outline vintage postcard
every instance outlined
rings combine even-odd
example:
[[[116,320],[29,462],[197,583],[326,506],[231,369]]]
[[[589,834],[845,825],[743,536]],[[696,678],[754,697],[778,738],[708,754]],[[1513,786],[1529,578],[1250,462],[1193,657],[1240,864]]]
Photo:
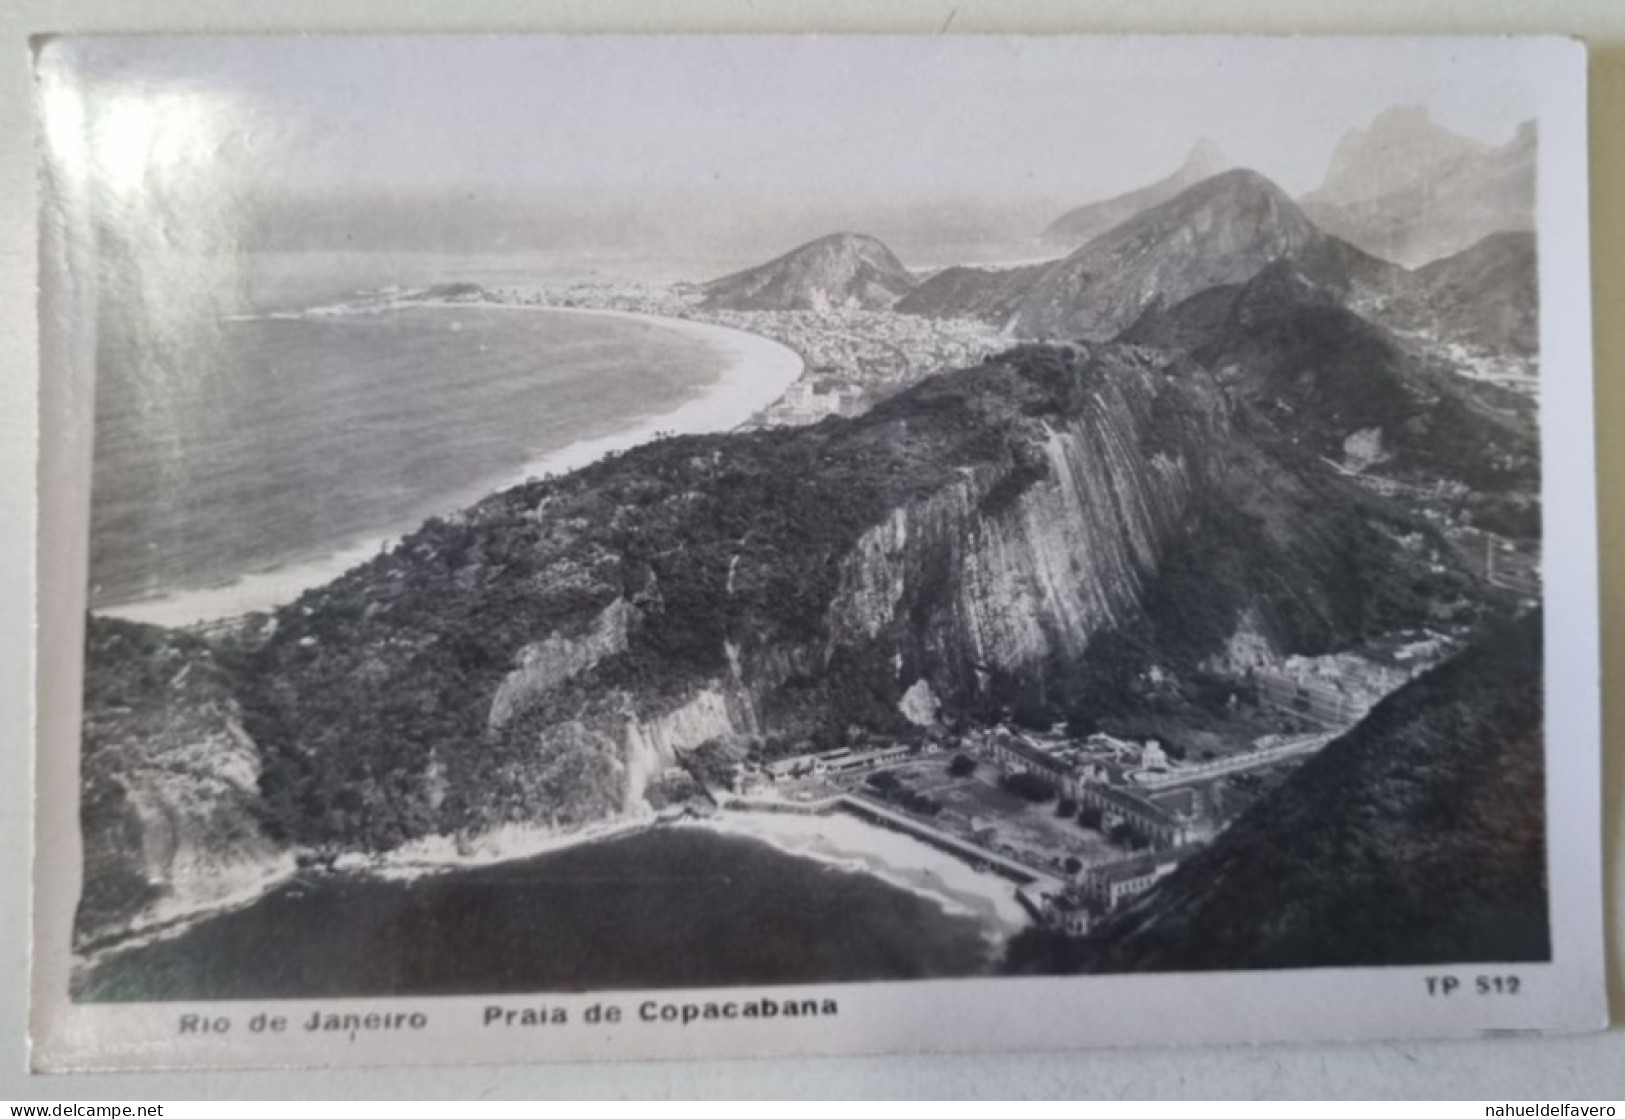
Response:
[[[1602,1025],[1596,612],[1583,49],[1566,40],[506,36],[58,37],[34,45],[41,153],[43,477],[33,1052],[38,1069],[534,1060],[1079,1046],[1578,1030]]]

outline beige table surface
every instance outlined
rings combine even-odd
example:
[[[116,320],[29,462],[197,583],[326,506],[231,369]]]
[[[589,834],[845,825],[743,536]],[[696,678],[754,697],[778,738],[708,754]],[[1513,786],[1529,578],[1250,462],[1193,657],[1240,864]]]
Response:
[[[1605,686],[1625,669],[1625,440],[1613,434],[1625,421],[1625,109],[1625,0],[1148,0],[1102,3],[1085,0],[849,0],[807,4],[784,0],[232,0],[9,0],[0,7],[0,274],[0,543],[0,853],[0,1100],[180,1099],[205,1097],[746,1096],[1419,1097],[1525,1100],[1625,1098],[1625,1023],[1597,1036],[1448,1043],[1284,1046],[1057,1054],[401,1070],[374,1072],[276,1072],[31,1078],[24,1072],[31,755],[33,504],[37,370],[33,310],[35,263],[32,136],[28,109],[26,36],[47,31],[584,30],[1002,32],[1557,33],[1583,38],[1591,47],[1592,218],[1605,688],[1606,869],[1611,992],[1614,1022],[1625,1022],[1625,691]]]

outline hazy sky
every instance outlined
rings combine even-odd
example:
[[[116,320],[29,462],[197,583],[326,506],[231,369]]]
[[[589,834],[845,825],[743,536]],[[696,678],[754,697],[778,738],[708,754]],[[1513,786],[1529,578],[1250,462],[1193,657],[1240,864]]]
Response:
[[[1534,109],[1504,48],[1483,40],[1472,51],[1446,40],[1111,41],[1068,38],[660,37],[143,38],[64,41],[44,54],[48,131],[63,129],[61,103],[77,91],[95,122],[91,146],[106,175],[222,176],[265,191],[385,185],[396,191],[502,184],[525,190],[831,193],[873,197],[1043,195],[1098,197],[1167,174],[1198,138],[1209,137],[1236,163],[1263,171],[1295,194],[1318,185],[1338,136],[1394,104],[1425,104],[1441,124],[1484,141],[1503,141]]]

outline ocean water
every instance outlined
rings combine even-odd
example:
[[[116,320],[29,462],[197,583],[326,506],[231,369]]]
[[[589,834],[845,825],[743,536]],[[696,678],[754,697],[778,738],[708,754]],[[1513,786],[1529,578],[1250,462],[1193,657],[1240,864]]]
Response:
[[[870,876],[790,855],[753,839],[685,828],[644,831],[524,860],[396,882],[334,874],[294,881],[245,908],[209,919],[176,937],[107,957],[75,984],[79,1002],[545,992],[910,979],[975,975],[988,970],[990,947],[975,919],[948,914],[931,901]]]
[[[220,585],[246,574],[328,556],[360,542],[405,531],[429,515],[450,511],[522,473],[526,464],[580,440],[607,435],[675,408],[713,384],[721,370],[721,354],[704,342],[642,323],[600,317],[460,306],[413,308],[345,317],[194,317],[175,323],[156,315],[126,314],[104,324],[99,347],[92,501],[91,605],[105,608],[173,591]]]

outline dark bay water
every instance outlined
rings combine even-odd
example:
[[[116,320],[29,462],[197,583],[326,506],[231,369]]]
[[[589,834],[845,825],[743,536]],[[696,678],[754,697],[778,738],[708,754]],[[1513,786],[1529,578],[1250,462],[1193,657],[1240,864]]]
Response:
[[[182,935],[107,958],[79,983],[73,997],[84,1001],[415,995],[801,983],[964,976],[985,970],[989,949],[975,920],[948,915],[931,901],[869,876],[786,854],[758,841],[691,829],[657,829],[520,861],[397,882],[346,876],[312,878],[280,888],[249,907],[205,921]]]
[[[91,605],[112,606],[167,590],[213,586],[249,573],[323,556],[409,527],[431,513],[447,511],[514,475],[542,455],[673,410],[712,383],[720,371],[720,354],[704,343],[649,324],[603,317],[458,306],[413,308],[359,316],[188,320],[162,331],[140,315],[106,323],[99,348],[92,507]]]

